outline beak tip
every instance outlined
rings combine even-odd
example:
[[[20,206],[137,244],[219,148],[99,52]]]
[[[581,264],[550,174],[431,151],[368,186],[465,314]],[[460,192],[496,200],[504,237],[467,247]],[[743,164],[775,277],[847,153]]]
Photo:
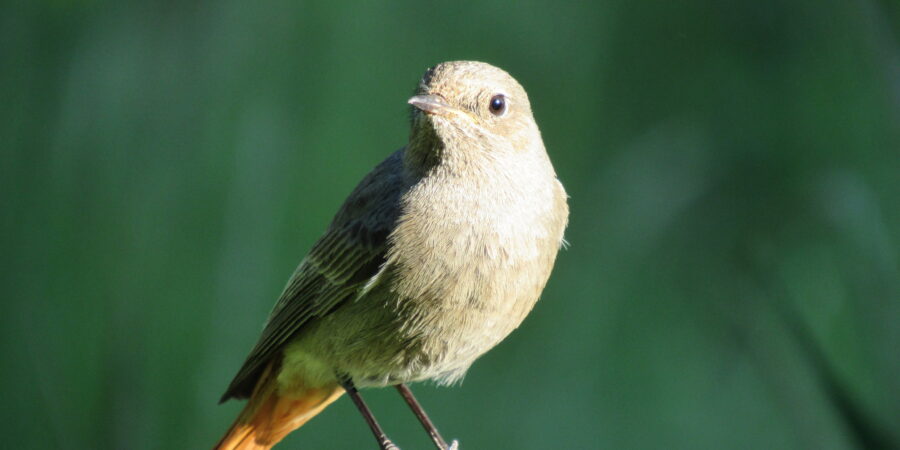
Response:
[[[410,98],[407,103],[428,114],[439,114],[450,106],[445,101],[440,95],[428,94],[426,95],[416,95]]]

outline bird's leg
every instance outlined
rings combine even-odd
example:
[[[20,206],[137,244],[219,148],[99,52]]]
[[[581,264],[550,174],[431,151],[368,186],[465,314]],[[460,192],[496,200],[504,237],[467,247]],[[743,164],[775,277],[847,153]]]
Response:
[[[406,385],[401,383],[395,386],[403,398],[416,416],[427,432],[438,449],[442,450],[457,449],[458,443],[454,441],[451,447],[446,442],[441,436],[431,420],[416,399],[411,391]]]
[[[397,446],[390,441],[367,406],[349,377],[341,377],[340,382],[342,386],[349,395],[373,433],[379,445],[381,450],[401,450]]]

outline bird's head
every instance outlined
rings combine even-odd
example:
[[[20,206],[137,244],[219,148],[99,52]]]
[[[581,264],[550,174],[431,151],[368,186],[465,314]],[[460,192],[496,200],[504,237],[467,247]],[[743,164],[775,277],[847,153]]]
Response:
[[[411,125],[410,148],[424,157],[440,157],[440,153],[446,151],[486,152],[497,151],[525,151],[536,144],[542,146],[540,135],[532,113],[528,97],[521,85],[505,71],[485,63],[472,61],[456,61],[442,63],[427,70],[418,85],[414,96],[407,101],[411,106]]]

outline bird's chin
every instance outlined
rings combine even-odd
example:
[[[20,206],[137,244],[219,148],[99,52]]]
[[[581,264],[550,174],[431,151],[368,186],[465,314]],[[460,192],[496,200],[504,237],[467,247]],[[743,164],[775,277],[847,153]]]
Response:
[[[446,118],[440,115],[426,112],[416,108],[413,108],[411,119],[413,130],[417,129],[426,132],[430,129],[430,133],[436,133],[438,129],[446,126]]]
[[[470,135],[477,132],[477,125],[472,118],[464,113],[460,113],[454,110],[447,114],[438,114],[421,111],[414,114],[412,122],[411,139],[422,147],[443,148],[444,143],[457,140],[459,135]]]

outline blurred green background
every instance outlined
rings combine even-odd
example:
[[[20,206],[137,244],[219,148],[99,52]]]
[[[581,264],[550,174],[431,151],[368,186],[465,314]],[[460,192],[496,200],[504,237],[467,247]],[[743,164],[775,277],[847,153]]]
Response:
[[[461,439],[463,449],[877,448],[900,443],[900,1],[603,0],[592,3],[420,2],[311,3],[303,1],[144,2],[140,1],[16,1],[0,7],[0,205],[3,296],[0,431],[6,448],[128,449],[210,448],[242,408],[239,402],[216,402],[247,353],[282,285],[360,177],[407,139],[407,99],[425,67],[454,58],[488,61],[509,71],[527,88],[551,158],[572,199],[568,241],[541,302],[519,331],[474,365],[463,385],[453,388],[413,387],[445,436]],[[369,432],[349,401],[343,398],[279,448],[375,448]],[[393,389],[363,393],[390,435],[405,449],[429,448],[429,441]]]

